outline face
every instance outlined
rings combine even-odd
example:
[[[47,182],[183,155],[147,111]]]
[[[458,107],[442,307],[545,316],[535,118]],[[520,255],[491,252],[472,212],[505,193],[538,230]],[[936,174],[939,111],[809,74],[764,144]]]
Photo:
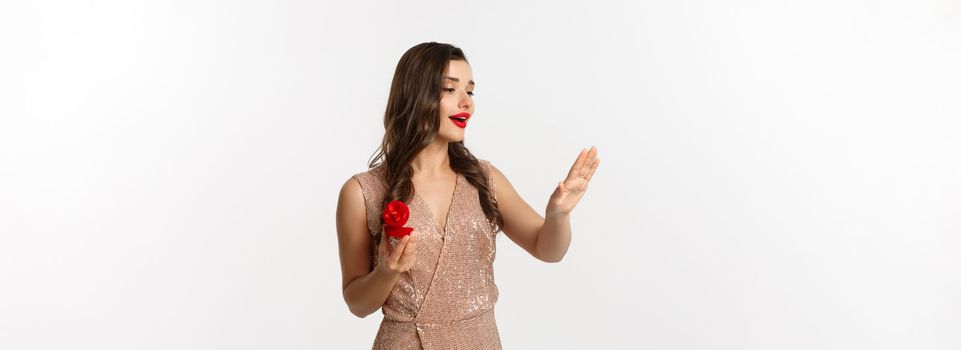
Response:
[[[440,116],[440,129],[437,137],[447,142],[458,142],[464,139],[465,131],[470,123],[469,119],[473,119],[474,107],[472,98],[474,87],[474,83],[471,68],[468,63],[460,60],[451,60],[448,65],[446,74],[441,83]]]

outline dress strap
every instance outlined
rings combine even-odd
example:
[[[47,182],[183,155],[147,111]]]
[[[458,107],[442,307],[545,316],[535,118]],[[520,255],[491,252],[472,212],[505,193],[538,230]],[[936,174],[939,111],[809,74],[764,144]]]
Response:
[[[495,203],[497,199],[496,197],[495,184],[492,176],[492,172],[491,167],[492,163],[488,160],[479,160],[484,168],[488,183],[488,188],[491,190]]]
[[[365,203],[367,223],[368,229],[371,236],[371,269],[373,269],[377,261],[378,247],[380,240],[382,227],[381,222],[382,203],[386,194],[386,181],[381,172],[381,167],[376,167],[365,172],[352,175],[352,177],[358,181],[362,190]]]

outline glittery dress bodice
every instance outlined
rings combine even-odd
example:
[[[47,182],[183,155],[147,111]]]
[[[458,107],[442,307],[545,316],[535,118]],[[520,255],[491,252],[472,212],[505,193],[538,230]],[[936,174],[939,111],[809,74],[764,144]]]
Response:
[[[477,189],[461,174],[457,174],[453,196],[447,216],[445,227],[441,228],[425,200],[415,193],[407,203],[411,213],[406,227],[412,227],[418,238],[415,263],[411,270],[402,274],[382,307],[383,319],[373,344],[373,349],[500,349],[501,345],[494,318],[494,306],[498,297],[498,289],[494,282],[493,269],[496,247],[495,240],[497,232],[482,210]],[[379,165],[365,172],[353,175],[359,182],[363,191],[367,209],[367,223],[371,238],[372,270],[377,261],[377,244],[382,230],[380,217],[387,189],[383,166]],[[489,161],[481,160],[481,164],[488,176],[488,186],[493,190]]]

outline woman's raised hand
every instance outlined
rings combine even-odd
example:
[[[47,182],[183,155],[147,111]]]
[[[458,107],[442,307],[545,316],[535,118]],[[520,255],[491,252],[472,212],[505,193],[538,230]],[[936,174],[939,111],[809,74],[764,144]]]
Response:
[[[570,213],[585,193],[592,177],[599,165],[600,160],[597,156],[597,148],[593,146],[589,149],[583,149],[578,156],[565,179],[559,183],[548,202],[546,215],[566,215]]]
[[[382,226],[379,248],[378,261],[376,268],[391,275],[396,275],[410,270],[413,266],[416,256],[416,235],[412,232],[397,241],[396,245],[392,245],[389,241],[390,237],[385,234]]]

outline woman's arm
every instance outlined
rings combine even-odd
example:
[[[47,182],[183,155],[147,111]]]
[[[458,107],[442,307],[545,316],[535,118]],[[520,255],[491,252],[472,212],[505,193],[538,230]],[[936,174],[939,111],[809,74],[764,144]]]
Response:
[[[376,311],[383,305],[401,274],[413,266],[416,243],[413,233],[400,240],[395,247],[390,247],[387,238],[382,236],[381,243],[378,248],[380,252],[377,266],[371,272],[370,265],[371,258],[370,253],[371,236],[367,225],[366,210],[362,190],[356,180],[350,178],[341,189],[338,202],[336,217],[342,273],[342,284],[343,296],[351,313],[362,318]]]
[[[499,210],[504,220],[503,232],[514,242],[534,257],[545,262],[555,262],[561,259],[549,259],[541,254],[537,243],[541,228],[545,226],[546,220],[540,215],[525,201],[521,198],[505,175],[496,167],[496,166],[490,165]],[[569,226],[566,233],[567,243],[555,241],[555,244],[569,244],[570,235]],[[564,232],[559,232],[562,237]]]
[[[547,262],[560,262],[566,253],[571,241],[570,213],[587,190],[587,185],[599,165],[596,147],[589,150],[582,150],[564,181],[560,182],[549,200],[545,213],[546,218],[539,215],[521,198],[503,173],[491,164],[491,175],[495,183],[495,190],[498,200],[498,206],[504,219],[503,231],[507,236],[537,259]]]

